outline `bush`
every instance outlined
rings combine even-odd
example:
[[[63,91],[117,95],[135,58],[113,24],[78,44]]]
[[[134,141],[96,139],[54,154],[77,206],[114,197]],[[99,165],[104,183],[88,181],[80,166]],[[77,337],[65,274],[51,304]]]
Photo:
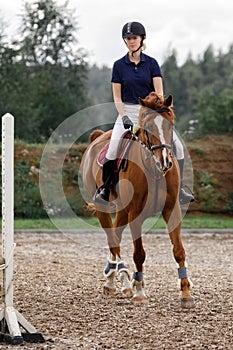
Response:
[[[210,173],[207,172],[203,173],[199,173],[197,177],[197,182],[198,186],[197,191],[199,200],[201,203],[201,209],[207,211],[211,212],[216,210],[218,207],[218,202],[221,198],[222,197],[221,193],[217,192],[216,189],[219,185],[217,179]]]
[[[233,215],[233,192],[230,192],[227,198],[226,203],[225,209],[227,212],[228,213],[231,215]]]
[[[36,218],[46,217],[47,215],[42,202],[38,183],[39,169],[34,166],[31,166],[25,158],[15,164],[15,188],[14,199],[15,213],[15,217]]]
[[[40,192],[39,181],[40,162],[43,149],[42,145],[27,145],[21,142],[16,142],[15,147],[14,182],[14,213],[15,217],[26,218],[34,218],[34,219],[46,217],[49,215],[67,216],[66,209],[63,202],[59,203],[50,203],[50,207],[45,207],[42,201]],[[86,145],[81,145],[74,145],[67,156],[62,170],[63,174],[63,188],[68,203],[76,215],[85,215],[85,203],[79,191],[78,174],[79,165]],[[48,181],[54,181],[51,177]]]

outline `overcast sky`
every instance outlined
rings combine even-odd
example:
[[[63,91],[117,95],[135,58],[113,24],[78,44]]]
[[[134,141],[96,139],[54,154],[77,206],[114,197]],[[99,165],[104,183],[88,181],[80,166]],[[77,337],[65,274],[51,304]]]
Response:
[[[191,52],[194,59],[202,55],[207,47],[212,44],[216,52],[221,48],[223,52],[227,51],[233,42],[233,0],[159,0],[68,0],[68,8],[74,9],[79,27],[78,36],[79,42],[79,46],[87,50],[89,55],[89,62],[98,64],[100,67],[104,64],[111,67],[114,61],[122,56],[126,53],[126,48],[121,36],[121,30],[123,25],[129,21],[138,21],[144,24],[147,32],[146,46],[147,45],[146,53],[156,58],[161,65],[165,57],[170,49],[176,49],[178,57],[179,64],[183,63],[187,57],[188,53]],[[9,24],[7,31],[11,36],[17,33],[19,21],[18,15],[22,12],[24,0],[0,0],[0,14]],[[64,4],[66,0],[57,0],[57,4]],[[34,0],[30,0],[26,2],[34,2]]]

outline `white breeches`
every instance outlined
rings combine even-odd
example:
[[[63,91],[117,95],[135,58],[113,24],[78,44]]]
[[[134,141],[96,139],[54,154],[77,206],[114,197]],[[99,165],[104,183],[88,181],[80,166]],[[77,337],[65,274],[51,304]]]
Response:
[[[173,145],[175,148],[175,153],[176,157],[179,161],[179,159],[184,159],[184,151],[182,143],[179,138],[177,134],[173,128]]]
[[[107,159],[112,160],[116,159],[119,142],[123,134],[127,131],[124,127],[123,123],[122,118],[119,114],[114,125],[111,138],[109,147],[106,156]],[[135,105],[125,104],[124,107],[125,114],[130,118],[134,125],[135,127],[138,123],[138,119],[139,111],[141,106],[139,105]],[[176,158],[179,159],[183,159],[184,155],[183,146],[175,131],[173,131],[173,143],[175,147],[176,152]]]

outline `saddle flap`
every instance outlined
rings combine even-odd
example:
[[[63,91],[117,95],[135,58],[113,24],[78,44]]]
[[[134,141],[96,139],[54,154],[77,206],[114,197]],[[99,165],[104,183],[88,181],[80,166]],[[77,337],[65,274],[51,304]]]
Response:
[[[117,155],[118,162],[117,160],[117,162],[118,168],[124,156],[125,155],[128,148],[129,143],[130,145],[130,140],[132,139],[132,135],[130,131],[126,131],[122,137],[119,144]],[[98,165],[102,167],[109,147],[110,141],[104,145],[101,150],[97,158],[97,161]]]
[[[99,154],[97,158],[97,161],[98,165],[102,167],[105,159],[106,154],[108,150],[110,142],[108,142],[108,143],[104,145]]]

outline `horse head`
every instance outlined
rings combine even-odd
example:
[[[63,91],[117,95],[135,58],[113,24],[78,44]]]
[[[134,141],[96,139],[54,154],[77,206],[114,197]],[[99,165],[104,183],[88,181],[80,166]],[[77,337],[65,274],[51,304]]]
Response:
[[[172,150],[173,128],[175,115],[172,109],[173,98],[170,94],[166,99],[156,93],[152,92],[143,99],[139,97],[139,101],[141,105],[139,116],[139,124],[141,131],[140,133],[142,141],[149,149],[154,158],[157,169],[165,175],[171,168],[173,164],[172,157]]]

